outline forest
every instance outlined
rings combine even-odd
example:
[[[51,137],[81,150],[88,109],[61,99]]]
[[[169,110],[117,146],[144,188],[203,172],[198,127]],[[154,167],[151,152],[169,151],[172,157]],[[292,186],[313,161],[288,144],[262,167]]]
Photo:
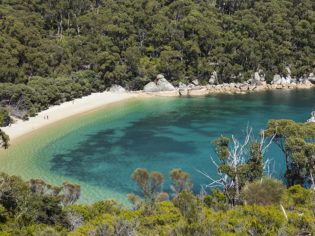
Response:
[[[97,91],[103,91],[113,84],[119,84],[130,90],[142,89],[144,84],[152,80],[160,73],[164,74],[167,80],[176,85],[180,82],[188,82],[198,78],[201,84],[206,84],[212,74],[216,71],[219,83],[240,82],[249,79],[255,71],[263,70],[269,82],[275,74],[285,75],[289,66],[293,76],[302,78],[314,72],[315,50],[315,3],[311,0],[200,0],[47,0],[0,0],[0,107],[0,126],[7,125],[9,121],[3,109],[17,117],[26,119],[51,105],[56,104]]]
[[[61,186],[53,186],[40,179],[32,179],[24,182],[20,177],[0,174],[0,227],[1,235],[30,235],[55,236],[60,235],[105,236],[168,235],[174,236],[237,235],[310,235],[315,232],[315,183],[314,179],[315,167],[314,157],[315,149],[315,123],[299,123],[289,120],[270,120],[265,130],[257,136],[248,131],[243,139],[221,136],[211,143],[217,156],[212,158],[213,164],[217,167],[218,175],[217,179],[210,173],[199,172],[209,178],[199,192],[194,192],[190,174],[181,169],[172,169],[168,176],[164,176],[159,172],[142,168],[135,169],[131,176],[138,189],[127,195],[131,205],[123,205],[113,200],[106,199],[92,204],[78,204],[82,187],[65,181]],[[285,172],[280,180],[272,179],[272,173],[268,167],[270,163],[265,155],[266,151],[272,143],[277,145],[282,154],[280,158],[285,162]],[[165,178],[170,178],[172,186],[164,186]]]

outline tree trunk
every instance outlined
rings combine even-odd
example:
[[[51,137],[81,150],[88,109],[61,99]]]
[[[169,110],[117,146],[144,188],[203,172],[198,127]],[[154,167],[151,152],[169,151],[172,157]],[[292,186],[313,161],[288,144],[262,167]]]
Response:
[[[238,176],[236,175],[234,180],[236,193],[234,201],[235,206],[237,204],[238,204],[240,196],[240,192],[239,185]]]

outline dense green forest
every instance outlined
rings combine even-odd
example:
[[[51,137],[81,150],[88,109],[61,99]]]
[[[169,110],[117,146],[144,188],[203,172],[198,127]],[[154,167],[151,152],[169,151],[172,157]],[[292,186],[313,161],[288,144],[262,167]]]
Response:
[[[144,84],[154,79],[157,74],[163,73],[167,79],[176,85],[181,81],[188,82],[197,79],[205,85],[213,72],[217,72],[219,82],[239,82],[249,79],[255,71],[263,70],[269,82],[276,73],[284,76],[287,72],[285,67],[290,66],[293,76],[302,77],[314,72],[315,50],[315,3],[311,0],[202,0],[196,1],[186,0],[48,0],[0,0],[0,104],[9,108],[11,114],[24,119],[53,104],[57,104],[96,91],[101,91],[113,84],[119,84],[129,89],[142,89]],[[0,126],[7,124],[0,117]]]
[[[164,182],[167,177],[156,171],[151,171],[141,168],[135,169],[131,176],[138,188],[138,192],[128,194],[128,199],[131,203],[128,208],[113,200],[106,200],[87,205],[76,203],[80,196],[81,190],[80,186],[65,182],[60,187],[48,184],[39,179],[33,179],[26,182],[19,177],[0,174],[0,227],[1,235],[37,235],[47,236],[64,235],[101,236],[172,235],[177,236],[234,235],[312,235],[315,231],[315,184],[314,180],[315,166],[314,158],[315,152],[315,123],[296,123],[290,120],[270,120],[262,136],[256,139],[248,132],[242,140],[222,136],[211,142],[217,154],[215,158],[219,179],[214,179],[210,173],[199,173],[209,176],[209,182],[205,184],[199,193],[193,193],[193,184],[188,173],[180,169],[172,169],[169,175],[171,181],[170,192],[164,192],[163,187]],[[269,143],[275,143],[283,153],[282,157],[286,163],[286,170],[283,177],[283,181],[272,179],[267,167],[268,161],[265,156],[265,150],[269,147]]]

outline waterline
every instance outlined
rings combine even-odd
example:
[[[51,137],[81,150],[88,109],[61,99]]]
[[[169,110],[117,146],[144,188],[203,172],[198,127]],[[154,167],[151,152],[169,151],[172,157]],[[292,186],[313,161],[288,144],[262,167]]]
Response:
[[[205,184],[208,180],[196,172],[197,169],[203,170],[215,176],[216,172],[209,159],[209,154],[213,154],[210,142],[221,134],[228,135],[235,134],[241,136],[243,130],[249,122],[256,132],[265,127],[268,119],[274,118],[278,119],[282,118],[291,119],[302,122],[308,118],[311,111],[315,109],[315,91],[285,91],[284,90],[243,95],[220,95],[208,97],[180,98],[169,97],[165,98],[157,97],[121,102],[109,108],[73,117],[36,132],[29,136],[26,136],[9,150],[0,152],[0,170],[12,174],[20,175],[24,178],[42,178],[54,184],[61,184],[65,179],[80,184],[83,190],[81,202],[91,202],[107,198],[115,199],[121,202],[126,202],[126,194],[137,189],[130,179],[130,175],[135,168],[142,167],[162,172],[167,178],[172,168],[181,168],[191,173],[196,192],[200,190],[200,184]],[[267,154],[276,161],[276,174],[280,175],[283,168],[281,164],[281,156],[273,150]],[[168,180],[164,186],[166,191],[170,191]]]

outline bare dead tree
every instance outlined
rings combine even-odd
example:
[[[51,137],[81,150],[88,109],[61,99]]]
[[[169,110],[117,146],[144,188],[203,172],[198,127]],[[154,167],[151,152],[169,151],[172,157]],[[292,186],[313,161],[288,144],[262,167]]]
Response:
[[[223,190],[228,199],[232,202],[236,202],[239,200],[241,187],[240,182],[240,175],[239,171],[240,167],[245,166],[250,158],[251,145],[255,143],[259,144],[259,154],[263,157],[268,149],[272,143],[274,137],[270,138],[269,139],[265,138],[264,131],[261,131],[259,140],[255,139],[252,133],[252,128],[248,126],[246,130],[245,138],[242,142],[233,135],[232,134],[231,141],[231,145],[229,145],[228,156],[225,161],[224,165],[226,166],[235,173],[233,176],[227,174],[222,171],[220,167],[222,163],[217,162],[210,154],[210,158],[212,165],[214,165],[218,171],[218,178],[214,178],[204,171],[198,170],[197,171],[207,178],[210,182],[205,186],[210,189],[217,188],[223,189]],[[272,162],[269,158],[263,162],[263,171],[270,175],[271,175],[271,171],[270,166]],[[234,189],[235,195],[231,196],[230,190]]]
[[[315,181],[311,170],[310,172],[310,177],[311,185],[310,189],[315,190]]]

